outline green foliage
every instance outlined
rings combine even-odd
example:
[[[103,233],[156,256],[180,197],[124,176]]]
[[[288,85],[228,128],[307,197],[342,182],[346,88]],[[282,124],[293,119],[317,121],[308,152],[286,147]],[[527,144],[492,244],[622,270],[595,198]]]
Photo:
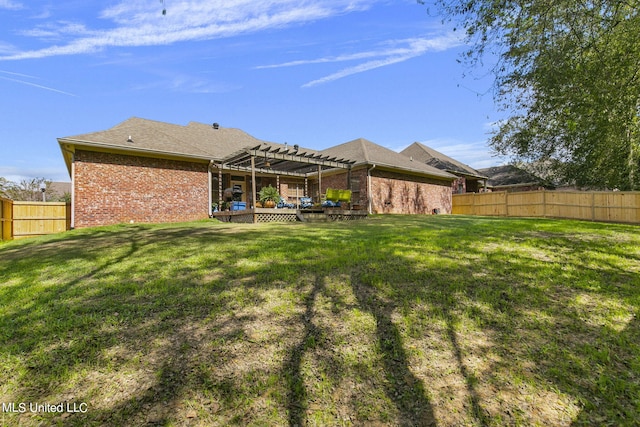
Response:
[[[278,191],[275,187],[269,185],[264,187],[258,192],[259,200],[263,203],[267,201],[272,201],[276,203],[276,204],[280,202],[281,198]]]
[[[600,0],[587,2],[582,0],[536,0],[529,2],[510,0],[435,0],[436,4],[449,19],[458,22],[466,31],[467,39],[472,45],[466,56],[473,66],[488,52],[497,55],[498,60],[493,70],[496,78],[496,100],[503,109],[510,112],[511,117],[502,123],[490,142],[499,153],[512,155],[522,160],[541,162],[551,167],[565,179],[580,186],[599,188],[640,189],[640,128],[639,124],[640,90],[640,1]]]
[[[45,189],[45,201],[59,201],[70,202],[71,197],[69,193],[59,194],[53,192],[51,187],[52,181],[45,178],[22,179],[19,184],[2,177],[0,177],[0,197],[4,197],[16,201],[43,201],[42,187]]]

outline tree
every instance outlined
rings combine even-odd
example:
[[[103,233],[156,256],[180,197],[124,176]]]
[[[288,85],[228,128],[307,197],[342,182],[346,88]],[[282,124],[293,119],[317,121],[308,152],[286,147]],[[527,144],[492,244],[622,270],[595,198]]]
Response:
[[[2,177],[0,177],[0,190],[5,195],[2,197],[6,197],[15,201],[42,201],[43,197],[41,189],[45,187],[45,193],[50,190],[51,181],[44,178],[23,179],[20,183],[17,184]],[[53,195],[47,201],[53,201],[58,199],[59,195]]]
[[[3,177],[0,177],[0,197],[9,198],[9,197],[8,193],[9,189],[15,184]]]
[[[494,66],[496,103],[510,115],[492,136],[490,143],[498,153],[512,156],[519,160],[553,167],[557,175],[582,187],[640,190],[640,30],[640,0],[432,0],[448,21],[456,22],[464,28],[471,47],[464,56],[471,66],[477,64],[490,53],[498,58]]]

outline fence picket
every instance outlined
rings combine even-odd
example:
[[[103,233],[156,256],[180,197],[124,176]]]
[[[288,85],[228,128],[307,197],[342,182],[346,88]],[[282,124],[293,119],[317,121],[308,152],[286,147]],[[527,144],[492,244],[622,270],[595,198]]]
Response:
[[[23,238],[55,233],[62,232],[70,229],[70,223],[69,219],[70,211],[70,204],[62,202],[42,202],[14,201],[6,199],[0,199],[1,210],[0,213],[1,227],[0,234],[1,240],[6,240]]]
[[[630,223],[640,223],[640,192],[605,192],[555,191],[542,190],[538,191],[512,193],[502,192],[458,194],[453,195],[452,214],[512,216],[517,217],[547,217]]]

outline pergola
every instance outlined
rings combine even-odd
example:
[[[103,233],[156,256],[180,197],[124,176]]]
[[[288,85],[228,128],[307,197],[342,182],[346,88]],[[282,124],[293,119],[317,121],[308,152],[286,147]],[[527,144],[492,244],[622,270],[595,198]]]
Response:
[[[323,170],[334,169],[344,169],[348,171],[348,182],[350,182],[350,174],[351,168],[356,162],[348,159],[333,157],[310,150],[300,148],[298,145],[288,145],[265,143],[259,145],[244,148],[235,152],[218,162],[212,163],[218,168],[219,178],[219,194],[222,194],[222,174],[223,170],[251,172],[252,198],[256,193],[256,173],[261,173],[279,176],[287,176],[305,178],[305,188],[309,177],[316,174],[321,188],[322,174]]]

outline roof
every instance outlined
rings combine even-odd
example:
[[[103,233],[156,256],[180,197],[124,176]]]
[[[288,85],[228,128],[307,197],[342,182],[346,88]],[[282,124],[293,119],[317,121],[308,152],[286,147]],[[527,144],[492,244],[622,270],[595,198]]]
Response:
[[[54,193],[59,195],[62,196],[66,193],[71,193],[71,183],[69,182],[50,182],[49,187],[48,185],[48,190],[50,193]]]
[[[488,185],[492,187],[507,186],[518,186],[541,185],[545,185],[544,180],[524,170],[512,165],[502,165],[504,166],[499,166],[481,169],[480,172],[485,173],[489,178]]]
[[[194,122],[184,126],[133,117],[107,130],[63,138],[59,138],[60,143],[64,142],[97,147],[118,149],[128,151],[175,155],[193,158],[214,159],[222,159],[240,147],[260,145],[261,141],[239,129],[219,127],[217,129],[210,125]]]
[[[418,161],[442,170],[458,175],[462,175],[482,179],[486,179],[487,177],[479,171],[448,156],[430,147],[424,145],[418,142],[415,142],[401,152],[404,155]]]
[[[69,172],[71,168],[72,158],[71,154],[75,149],[84,147],[92,149],[125,152],[130,152],[135,155],[180,157],[222,163],[231,167],[246,168],[251,154],[255,156],[257,167],[270,167],[277,170],[275,165],[279,165],[283,171],[293,174],[309,173],[308,171],[317,169],[318,165],[324,168],[341,168],[359,164],[368,164],[391,168],[396,170],[452,180],[454,175],[417,161],[413,161],[408,157],[362,138],[320,151],[262,141],[238,129],[191,122],[185,126],[133,117],[107,130],[62,138],[58,138]],[[308,164],[300,166],[293,163]],[[317,165],[314,169],[308,165]]]
[[[412,160],[408,157],[363,138],[359,138],[321,151],[322,153],[333,156],[350,159],[356,161],[355,165],[360,165],[364,164],[381,166],[399,170],[412,172],[435,177],[451,179],[456,178],[451,174],[420,162]]]

